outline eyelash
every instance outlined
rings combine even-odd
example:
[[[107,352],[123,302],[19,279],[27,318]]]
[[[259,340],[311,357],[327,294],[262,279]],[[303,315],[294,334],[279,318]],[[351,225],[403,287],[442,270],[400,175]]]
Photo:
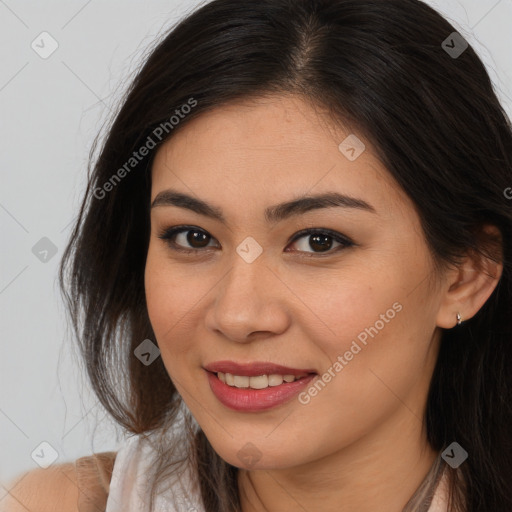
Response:
[[[343,249],[351,247],[355,245],[349,238],[332,230],[320,228],[310,228],[297,232],[288,243],[288,245],[308,235],[319,234],[327,235],[342,245],[324,252],[290,251],[295,252],[303,253],[302,255],[306,257],[317,257],[328,256],[338,252]],[[191,249],[186,249],[177,245],[173,238],[177,235],[183,232],[192,231],[203,233],[215,239],[205,231],[194,226],[174,226],[161,231],[157,237],[165,241],[172,250],[187,254],[203,252],[210,247]]]

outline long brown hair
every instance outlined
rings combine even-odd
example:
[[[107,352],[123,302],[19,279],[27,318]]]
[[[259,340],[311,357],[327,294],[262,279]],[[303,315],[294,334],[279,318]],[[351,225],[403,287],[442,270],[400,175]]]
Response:
[[[236,100],[271,94],[294,93],[327,110],[333,119],[352,125],[374,145],[382,162],[417,208],[429,248],[437,265],[457,265],[468,251],[476,251],[503,263],[503,274],[493,294],[475,316],[454,329],[442,331],[441,346],[428,397],[425,423],[430,444],[439,452],[455,440],[470,454],[460,469],[466,486],[451,472],[451,511],[482,512],[510,512],[512,508],[512,275],[512,133],[510,121],[499,102],[485,68],[471,46],[455,56],[443,43],[456,29],[439,14],[420,0],[213,0],[183,19],[154,47],[133,80],[103,139],[98,157],[94,158],[100,134],[91,149],[89,180],[79,215],[61,264],[60,280],[92,387],[109,414],[128,432],[143,434],[167,429],[174,423],[180,400],[160,357],[147,367],[134,356],[134,350],[145,338],[155,340],[145,303],[144,270],[150,230],[149,209],[152,159],[160,145],[201,114]],[[218,456],[201,430],[188,430],[206,512],[234,512],[240,510],[236,469]],[[171,448],[161,445],[155,467],[153,491],[173,470]],[[481,228],[486,222],[498,227],[502,235],[501,250]],[[132,156],[143,146],[152,146],[145,155]]]

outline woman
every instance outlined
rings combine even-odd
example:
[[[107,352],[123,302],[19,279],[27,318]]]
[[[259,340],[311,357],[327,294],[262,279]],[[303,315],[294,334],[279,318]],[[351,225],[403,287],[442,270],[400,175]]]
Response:
[[[80,504],[78,510],[178,510],[251,512],[300,510],[349,511],[510,511],[512,506],[511,393],[512,229],[512,131],[480,58],[446,20],[419,0],[262,0],[213,0],[186,18],[153,50],[132,85],[108,133],[90,178],[80,215],[61,265],[61,279],[93,388],[112,417],[133,435],[118,453],[97,454],[53,471]],[[26,497],[34,494],[34,478],[19,484]]]

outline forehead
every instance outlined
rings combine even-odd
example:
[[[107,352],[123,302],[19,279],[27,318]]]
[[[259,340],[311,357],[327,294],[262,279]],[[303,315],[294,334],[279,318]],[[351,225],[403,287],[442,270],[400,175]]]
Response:
[[[371,146],[362,135],[353,133],[340,124],[335,124],[317,108],[296,97],[280,97],[239,101],[202,114],[188,123],[159,148],[152,167],[152,201],[161,190],[170,187],[209,198],[218,198],[218,203],[224,203],[226,198],[235,204],[258,205],[262,208],[269,204],[308,194],[333,191],[364,198],[378,209],[389,209],[391,202],[400,207],[409,207],[408,200],[388,172],[376,157]],[[339,147],[342,142],[356,143],[358,138],[366,147],[355,160],[348,159]]]

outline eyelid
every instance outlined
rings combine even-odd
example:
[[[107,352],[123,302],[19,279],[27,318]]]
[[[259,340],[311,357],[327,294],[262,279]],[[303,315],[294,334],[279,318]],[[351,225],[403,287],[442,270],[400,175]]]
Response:
[[[332,248],[325,252],[293,251],[284,251],[287,252],[294,252],[307,257],[315,257],[330,256],[340,251],[340,249],[344,249],[357,245],[349,237],[331,229],[319,227],[320,228],[306,228],[295,233],[287,242],[287,246],[308,235],[317,234],[324,234],[334,239],[334,240],[341,245],[333,249]],[[194,253],[198,254],[206,252],[212,246],[207,246],[203,248],[186,248],[179,246],[171,239],[184,232],[191,231],[195,231],[203,233],[209,236],[213,240],[217,240],[205,230],[197,226],[187,225],[179,225],[162,229],[157,236],[166,242],[172,250],[183,253]]]

